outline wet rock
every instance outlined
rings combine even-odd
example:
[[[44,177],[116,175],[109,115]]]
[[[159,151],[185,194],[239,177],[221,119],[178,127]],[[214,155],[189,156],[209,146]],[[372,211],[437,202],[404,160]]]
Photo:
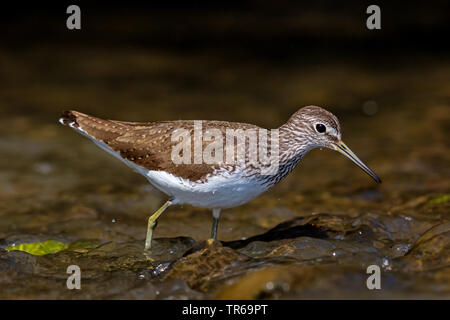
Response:
[[[322,257],[327,257],[331,256],[333,251],[337,247],[329,241],[307,237],[296,238],[298,239],[275,241],[269,243],[259,242],[252,242],[244,248],[239,251],[253,258],[289,258],[300,261],[314,259]]]
[[[317,238],[324,238],[329,237],[325,229],[316,225],[314,220],[310,219],[306,219],[302,217],[300,218],[296,218],[282,223],[262,234],[251,237],[243,240],[239,240],[223,242],[222,241],[223,245],[231,248],[238,249],[243,247],[250,243],[255,242],[259,242],[263,241],[268,242],[276,240],[286,239],[299,237],[304,236],[311,236]]]
[[[247,259],[245,256],[240,254],[229,248],[223,247],[218,241],[208,240],[202,243],[202,247],[178,260],[171,265],[170,269],[163,279],[173,279],[180,278],[185,280],[190,287],[202,291],[204,291],[209,281],[210,281],[216,277],[224,277],[227,273],[227,269],[231,268],[233,264]]]
[[[442,268],[446,268],[450,267],[450,223],[444,223],[435,226],[423,234],[415,243],[410,250],[399,262],[403,267],[410,271],[421,272]]]
[[[295,264],[288,266],[280,266],[268,267],[251,272],[218,290],[214,298],[219,299],[313,299],[319,296],[323,298],[341,298],[373,296],[367,288],[362,288],[365,284],[365,280],[364,270],[346,266],[304,266]],[[338,276],[345,270],[346,274],[353,275],[344,277]]]
[[[294,258],[298,260],[307,260],[316,259],[322,257],[327,257],[331,256],[336,248],[331,242],[323,240],[306,237],[302,237],[302,238],[290,241],[279,246],[271,251],[266,257],[276,257],[281,256],[286,257],[290,257]]]

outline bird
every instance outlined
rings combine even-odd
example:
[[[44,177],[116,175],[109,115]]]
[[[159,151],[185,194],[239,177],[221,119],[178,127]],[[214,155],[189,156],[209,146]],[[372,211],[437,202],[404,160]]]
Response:
[[[131,122],[102,119],[76,111],[63,111],[59,122],[75,130],[146,178],[154,187],[167,195],[168,199],[159,209],[148,218],[147,231],[144,250],[151,250],[153,233],[158,218],[169,206],[186,204],[211,210],[213,219],[211,230],[211,239],[217,239],[219,219],[222,210],[245,204],[268,190],[289,174],[309,151],[316,148],[326,148],[334,150],[344,155],[358,166],[378,183],[382,180],[350,150],[341,138],[341,128],[337,117],[323,108],[316,106],[306,106],[297,111],[283,124],[277,128],[268,130],[252,124],[235,122],[207,120],[188,120],[141,122]]]

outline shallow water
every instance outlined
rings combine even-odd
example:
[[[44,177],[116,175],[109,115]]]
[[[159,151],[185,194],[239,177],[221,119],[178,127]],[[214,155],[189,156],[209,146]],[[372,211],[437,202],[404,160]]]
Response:
[[[0,298],[186,299],[219,298],[223,299],[372,298],[450,298],[450,169],[449,134],[450,61],[422,58],[384,68],[374,68],[370,62],[344,59],[328,62],[294,60],[289,64],[263,60],[239,61],[216,52],[178,54],[147,49],[128,48],[114,51],[102,48],[62,50],[37,47],[23,52],[3,50],[0,54],[1,71],[0,123]],[[349,161],[329,150],[314,150],[303,159],[298,168],[272,190],[243,206],[223,211],[219,227],[219,242],[208,241],[212,215],[206,210],[184,206],[171,207],[159,219],[152,252],[145,255],[143,251],[147,217],[166,199],[141,177],[82,137],[57,123],[60,111],[69,108],[106,118],[134,121],[189,119],[211,119],[249,122],[270,128],[277,127],[300,107],[309,104],[325,106],[340,118],[344,142],[383,179],[383,184],[377,185]],[[78,245],[55,254],[36,256],[23,252],[4,250],[10,245],[51,239]],[[80,266],[82,273],[81,290],[66,289],[67,267],[73,264]],[[366,268],[374,263],[382,268],[381,290],[368,290]]]

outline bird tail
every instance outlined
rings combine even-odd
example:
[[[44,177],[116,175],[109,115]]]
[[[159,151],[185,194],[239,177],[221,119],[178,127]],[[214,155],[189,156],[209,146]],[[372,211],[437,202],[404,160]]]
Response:
[[[77,111],[68,110],[62,112],[62,115],[59,121],[62,124],[68,126],[72,128],[78,132],[91,138],[107,142],[112,139],[125,133],[129,126],[123,122],[111,120],[107,120],[94,117]]]
[[[68,110],[64,110],[66,111],[63,111],[60,119],[59,120],[60,123],[67,126],[75,127],[79,127],[79,125],[77,122],[77,118],[76,114],[72,111]]]

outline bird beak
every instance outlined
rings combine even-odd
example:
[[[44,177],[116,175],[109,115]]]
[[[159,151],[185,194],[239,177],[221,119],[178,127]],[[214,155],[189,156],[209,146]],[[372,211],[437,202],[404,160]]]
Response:
[[[351,160],[370,176],[378,183],[381,183],[381,179],[367,166],[341,141],[338,141],[340,142],[334,144],[335,150],[339,152]]]

